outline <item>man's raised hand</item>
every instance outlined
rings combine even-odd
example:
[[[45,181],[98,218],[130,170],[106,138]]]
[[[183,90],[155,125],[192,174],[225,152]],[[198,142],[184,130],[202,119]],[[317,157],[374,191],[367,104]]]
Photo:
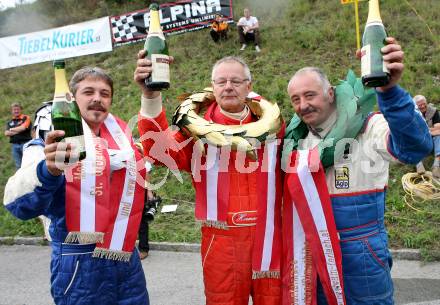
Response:
[[[46,161],[46,165],[48,170],[52,175],[57,176],[61,175],[66,168],[71,166],[73,163],[67,161],[77,161],[79,156],[78,152],[74,151],[75,146],[71,143],[66,143],[65,141],[57,142],[56,140],[61,137],[66,133],[62,130],[56,130],[48,133],[46,138],[44,152]]]

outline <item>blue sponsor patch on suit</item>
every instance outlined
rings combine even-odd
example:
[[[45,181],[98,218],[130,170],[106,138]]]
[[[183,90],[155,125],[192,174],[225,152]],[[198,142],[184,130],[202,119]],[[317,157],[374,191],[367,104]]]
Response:
[[[349,168],[345,166],[340,167],[336,168],[335,169],[335,188],[338,189],[348,189],[349,187]]]

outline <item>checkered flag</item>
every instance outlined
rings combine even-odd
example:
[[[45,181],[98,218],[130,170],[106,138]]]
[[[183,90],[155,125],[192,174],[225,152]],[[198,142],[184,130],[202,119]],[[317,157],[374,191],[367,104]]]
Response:
[[[111,17],[112,32],[114,41],[118,43],[130,41],[136,39],[144,38],[145,36],[146,30],[143,19],[143,15],[138,13],[132,13],[134,14],[129,14]]]

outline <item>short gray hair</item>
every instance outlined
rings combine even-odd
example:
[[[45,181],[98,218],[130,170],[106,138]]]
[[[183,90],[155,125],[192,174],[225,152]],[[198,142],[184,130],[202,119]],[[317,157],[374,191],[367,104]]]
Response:
[[[326,74],[320,68],[314,67],[305,67],[295,72],[295,73],[291,78],[287,87],[288,89],[293,82],[293,79],[297,76],[301,74],[310,73],[314,73],[317,75],[324,93],[326,95],[328,95],[328,90],[332,87],[330,83]]]
[[[248,80],[251,81],[252,81],[251,73],[249,68],[248,66],[242,58],[235,56],[227,56],[217,61],[214,65],[212,69],[211,81],[212,80],[214,80],[214,77],[215,71],[220,64],[228,62],[233,62],[241,64],[243,66],[245,75]]]
[[[21,109],[22,109],[22,106],[17,102],[15,102],[11,104],[11,108],[17,107]]]
[[[85,79],[91,77],[89,78],[101,80],[108,84],[110,86],[111,90],[111,94],[113,97],[113,81],[112,79],[106,71],[98,67],[88,67],[88,66],[82,68],[75,72],[71,79],[69,83],[70,90],[71,90],[73,95],[75,96],[78,88],[78,84]]]
[[[414,96],[413,100],[415,103],[419,102],[423,100],[426,102],[427,102],[426,99],[426,97],[422,95],[417,95],[415,96]]]

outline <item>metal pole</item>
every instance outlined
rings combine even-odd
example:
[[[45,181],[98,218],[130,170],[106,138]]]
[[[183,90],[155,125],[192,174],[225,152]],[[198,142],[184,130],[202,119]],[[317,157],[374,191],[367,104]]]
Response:
[[[359,49],[361,48],[360,39],[359,20],[358,5],[358,1],[360,0],[355,0],[355,11],[356,27],[356,31],[357,45],[357,49]]]

